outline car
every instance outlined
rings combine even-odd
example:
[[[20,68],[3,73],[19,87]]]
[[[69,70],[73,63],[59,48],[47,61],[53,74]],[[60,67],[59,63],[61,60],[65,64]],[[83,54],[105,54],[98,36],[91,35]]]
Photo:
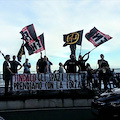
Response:
[[[96,97],[92,100],[91,107],[92,113],[96,114],[94,115],[99,115],[104,116],[102,115],[107,116],[107,115],[112,116],[118,116],[119,118],[120,114],[120,88],[113,88],[115,89],[108,90],[104,92],[97,96],[94,96]]]
[[[6,120],[4,118],[0,116],[0,120]]]

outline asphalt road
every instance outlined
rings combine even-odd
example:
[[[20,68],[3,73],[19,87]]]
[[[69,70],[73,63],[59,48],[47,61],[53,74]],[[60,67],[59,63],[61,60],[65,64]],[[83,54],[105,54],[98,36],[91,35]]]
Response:
[[[6,120],[102,120],[100,119],[105,120],[116,120],[120,119],[120,118],[115,118],[117,117],[111,118],[112,117],[108,118],[110,117],[99,116],[99,117],[92,114],[91,109],[92,108],[62,108],[56,109],[58,108],[54,108],[52,109],[41,109],[43,110],[39,109],[40,110],[36,109],[28,110],[12,111],[4,111],[0,112],[0,116],[1,116]]]

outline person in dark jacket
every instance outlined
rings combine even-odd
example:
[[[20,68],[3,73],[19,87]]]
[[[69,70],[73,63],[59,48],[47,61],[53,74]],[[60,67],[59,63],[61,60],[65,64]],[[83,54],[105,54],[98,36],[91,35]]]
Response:
[[[70,54],[70,59],[65,62],[64,64],[64,68],[66,71],[66,73],[76,73],[77,71],[77,66],[80,70],[80,65],[79,65],[77,60],[76,59],[74,54],[72,54],[71,56]]]
[[[3,64],[3,80],[5,80],[5,95],[8,95],[8,92],[9,82],[11,78],[11,75],[14,74],[11,70],[10,61],[9,63],[10,59],[10,55],[6,55],[5,58],[5,60]]]

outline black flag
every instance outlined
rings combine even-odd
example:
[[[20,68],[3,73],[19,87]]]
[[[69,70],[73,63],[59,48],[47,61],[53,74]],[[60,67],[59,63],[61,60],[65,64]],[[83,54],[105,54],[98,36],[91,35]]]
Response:
[[[40,34],[42,35],[38,36],[38,40],[40,40],[42,45],[42,49],[45,50],[45,45],[44,38],[44,34]]]
[[[23,42],[21,46],[21,47],[17,55],[18,62],[19,60],[21,63],[22,55],[25,55],[24,44]]]
[[[21,32],[20,32],[22,36],[22,38],[20,39],[26,40],[24,41],[28,42],[32,40],[36,41],[37,39],[37,37],[34,26],[32,23],[31,25],[29,25],[23,28]]]
[[[35,53],[37,53],[41,51],[45,50],[44,36],[42,33],[40,36],[39,35],[37,41],[32,40],[28,43],[27,41],[25,44],[25,46],[28,51],[29,55],[31,55]]]
[[[88,41],[89,41],[96,47],[111,39],[112,37],[103,33],[94,27],[94,28],[89,31],[91,32],[86,33],[86,35],[85,36]]]
[[[28,51],[29,56],[30,55],[34,54],[33,49],[31,47],[28,43],[27,41],[25,44],[25,46]]]
[[[82,30],[80,31],[79,31],[67,34],[63,35],[63,41],[66,43],[62,46],[66,47],[64,46],[76,44],[78,45],[81,45],[82,41],[83,30]]]

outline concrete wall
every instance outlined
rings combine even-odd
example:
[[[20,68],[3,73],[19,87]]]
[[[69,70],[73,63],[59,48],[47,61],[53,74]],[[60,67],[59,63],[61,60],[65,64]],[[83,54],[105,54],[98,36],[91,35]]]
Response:
[[[13,110],[26,109],[30,109],[45,108],[62,108],[66,107],[64,108],[69,107],[90,107],[91,105],[91,103],[92,99],[73,99],[68,98],[64,99],[32,99],[20,100],[4,101],[0,101],[0,111],[5,110]]]

